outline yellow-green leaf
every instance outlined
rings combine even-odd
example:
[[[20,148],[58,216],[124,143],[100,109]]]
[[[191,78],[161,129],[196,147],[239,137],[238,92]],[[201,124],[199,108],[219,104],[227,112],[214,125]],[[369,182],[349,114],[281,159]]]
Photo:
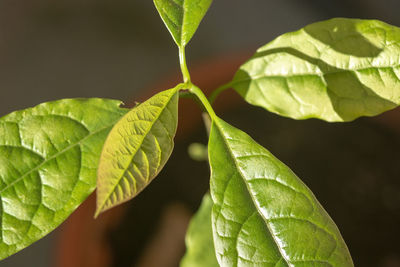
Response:
[[[0,255],[0,259],[10,256],[46,235],[54,229],[68,217],[86,198],[95,189],[97,169],[102,147],[109,131],[116,122],[126,113],[125,109],[119,108],[120,101],[101,99],[66,99],[42,104],[35,107],[12,113],[0,119]]]
[[[154,3],[160,15],[171,34],[174,40],[179,47],[185,47],[190,40],[193,36],[197,29],[201,21],[205,15],[211,4],[213,0],[154,0]]]
[[[216,253],[219,264],[224,267],[248,266],[283,267],[303,267],[307,266],[322,267],[352,267],[353,263],[346,245],[337,227],[310,190],[306,186],[290,169],[247,135],[218,118],[214,118],[210,135],[209,152],[211,171],[211,193],[213,201],[212,223]]]
[[[130,200],[143,190],[161,170],[167,161],[173,149],[174,144],[173,140],[177,127],[178,105],[178,89],[174,88],[157,94],[141,104],[135,107],[118,122],[111,131],[104,145],[100,160],[98,171],[97,190],[97,208],[96,215],[119,204]]]
[[[364,20],[339,18],[312,24],[298,31],[284,34],[265,46],[261,47],[253,57],[241,67],[235,76],[232,85],[247,102],[283,116],[299,119],[316,118],[328,121],[350,121],[362,116],[373,116],[394,108],[400,104],[400,28],[375,20]]]

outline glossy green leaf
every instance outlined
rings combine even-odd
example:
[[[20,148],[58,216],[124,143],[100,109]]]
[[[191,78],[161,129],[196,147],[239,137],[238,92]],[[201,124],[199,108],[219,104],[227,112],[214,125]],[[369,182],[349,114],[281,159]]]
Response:
[[[214,246],[213,241],[211,221],[211,214],[213,202],[208,192],[203,198],[202,204],[197,212],[192,219],[189,226],[186,236],[186,244],[187,250],[185,255],[181,262],[180,267],[219,267],[215,254]]]
[[[160,15],[171,34],[174,40],[179,47],[185,47],[190,40],[193,36],[197,29],[201,21],[205,15],[211,4],[213,0],[154,0],[154,3]]]
[[[177,127],[178,105],[178,89],[176,88],[161,92],[134,108],[121,119],[114,127],[111,131],[105,142],[101,156],[98,170],[97,193],[97,206],[96,217],[100,213],[115,206],[131,199],[143,190],[161,170],[170,156],[174,145],[173,140]]]
[[[272,266],[306,266],[323,267],[327,266],[344,267],[353,266],[352,259],[337,227],[312,193],[291,170],[277,159],[268,151],[258,144],[245,133],[231,126],[220,119],[215,118],[210,134],[209,151],[211,170],[211,193],[214,204],[212,214],[212,222],[215,247],[218,261],[221,266]]]
[[[298,31],[285,34],[259,49],[255,55],[246,63],[242,66],[235,76],[232,85],[247,102],[278,114],[296,119],[318,118],[328,121],[350,121],[362,116],[373,116],[394,108],[400,104],[400,29],[376,20],[363,20],[338,18],[309,25]]]
[[[120,101],[101,99],[67,99],[42,104],[25,110],[14,112],[0,119],[0,227],[1,231],[0,240],[0,260],[22,249],[46,235],[64,221],[94,189],[96,185],[96,171],[102,147],[107,135],[111,128],[126,111],[120,108]]]

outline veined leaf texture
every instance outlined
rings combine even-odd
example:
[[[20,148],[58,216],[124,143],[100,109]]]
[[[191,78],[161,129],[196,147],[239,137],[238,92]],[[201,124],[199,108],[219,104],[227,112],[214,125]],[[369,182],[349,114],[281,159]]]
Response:
[[[337,18],[326,21],[319,22],[306,26],[298,31],[284,34],[258,50],[254,56],[239,69],[232,82],[232,86],[249,103],[266,109],[280,115],[296,119],[317,118],[328,121],[350,121],[362,116],[373,116],[394,108],[400,104],[400,28],[375,20],[367,20]]]
[[[196,31],[200,23],[205,15],[211,4],[213,0],[154,0],[154,3],[160,15],[171,34],[174,40],[179,47],[185,47],[191,39]]]
[[[0,201],[1,205],[0,222],[0,259],[6,258],[41,238],[57,227],[61,223],[78,207],[95,188],[96,184],[97,167],[102,147],[107,136],[113,125],[126,113],[125,109],[119,108],[121,102],[107,99],[65,99],[41,104],[36,107],[14,112],[0,119]]]
[[[214,204],[212,211],[212,223],[216,253],[219,264],[224,267],[241,266],[261,266],[265,267],[288,266],[314,266],[323,267],[327,266],[346,267],[353,266],[352,259],[337,227],[310,190],[306,186],[289,168],[277,159],[268,151],[257,143],[246,134],[216,117],[211,129],[209,145],[209,154],[211,169],[211,193]]]
[[[178,106],[179,90],[176,87],[159,93],[133,109],[122,118],[114,127],[107,138],[102,152],[98,170],[97,193],[97,209],[96,216],[104,211],[133,198],[145,188],[160,171],[167,161],[173,149],[174,144],[173,139],[176,132],[178,120]]]

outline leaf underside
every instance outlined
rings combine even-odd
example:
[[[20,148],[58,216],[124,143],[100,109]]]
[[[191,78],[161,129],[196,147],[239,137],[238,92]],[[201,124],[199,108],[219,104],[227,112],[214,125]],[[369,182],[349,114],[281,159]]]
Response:
[[[212,223],[215,247],[218,261],[221,266],[280,266],[314,266],[323,267],[327,266],[344,267],[353,266],[351,257],[338,229],[332,220],[316,199],[312,193],[291,170],[243,132],[231,126],[220,119],[216,119],[213,124],[210,136],[209,151],[211,170],[211,193],[214,204],[212,214]]]
[[[219,267],[215,254],[214,246],[213,242],[211,221],[212,201],[210,194],[207,193],[203,198],[201,205],[199,209],[192,219],[188,228],[186,236],[186,243],[187,251],[180,264],[180,267]]]
[[[66,99],[58,101],[44,103],[33,108],[14,112],[0,119],[0,232],[0,259],[10,256],[46,235],[67,218],[86,198],[94,189],[96,185],[96,172],[102,146],[108,133],[113,125],[126,111],[120,108],[121,101],[102,99]]]
[[[366,20],[338,18],[312,24],[298,31],[284,34],[265,46],[261,47],[253,57],[239,69],[232,82],[232,86],[249,103],[266,109],[280,115],[297,119],[317,118],[328,121],[350,121],[362,116],[373,116],[394,108],[400,104],[400,29],[376,20]]]
[[[177,129],[178,105],[178,89],[170,89],[157,94],[145,102],[134,108],[121,119],[114,127],[111,131],[104,145],[100,160],[98,171],[97,190],[97,207],[96,216],[104,211],[133,198],[145,188],[160,171],[165,164],[171,154],[174,145],[173,140]]]
[[[154,0],[154,3],[161,17],[171,34],[174,40],[179,47],[185,47],[190,40],[193,36],[197,29],[201,21],[205,15],[211,4],[213,0]]]

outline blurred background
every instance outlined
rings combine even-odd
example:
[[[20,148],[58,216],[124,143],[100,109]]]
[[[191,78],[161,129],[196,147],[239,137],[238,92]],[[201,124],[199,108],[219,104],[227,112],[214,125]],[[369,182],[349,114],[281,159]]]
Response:
[[[120,99],[128,104],[138,101],[179,81],[179,73],[176,48],[150,0],[123,1],[85,0],[52,0],[0,0],[0,116],[47,101],[76,97],[103,97]],[[390,112],[375,119],[361,119],[352,124],[329,124],[313,120],[298,122],[276,116],[246,105],[231,92],[226,92],[217,103],[218,109],[223,118],[247,132],[292,168],[308,185],[339,226],[353,256],[356,266],[400,267],[400,167],[398,111]],[[59,229],[37,243],[0,263],[0,267],[17,266],[61,267],[82,266],[175,266],[184,251],[183,236],[188,221],[207,189],[209,172],[206,163],[191,161],[187,155],[187,146],[193,142],[207,143],[201,120],[192,121],[191,116],[201,116],[198,108],[191,102],[182,101],[187,111],[182,116],[175,153],[158,179],[134,201],[96,221],[93,220],[93,197]],[[295,30],[315,21],[336,17],[375,18],[400,27],[400,0],[283,0],[277,1],[255,0],[215,1],[188,48],[189,67],[193,69],[194,81],[210,90],[229,80],[239,65],[259,47],[282,33]],[[154,258],[155,252],[162,261],[162,265]]]

